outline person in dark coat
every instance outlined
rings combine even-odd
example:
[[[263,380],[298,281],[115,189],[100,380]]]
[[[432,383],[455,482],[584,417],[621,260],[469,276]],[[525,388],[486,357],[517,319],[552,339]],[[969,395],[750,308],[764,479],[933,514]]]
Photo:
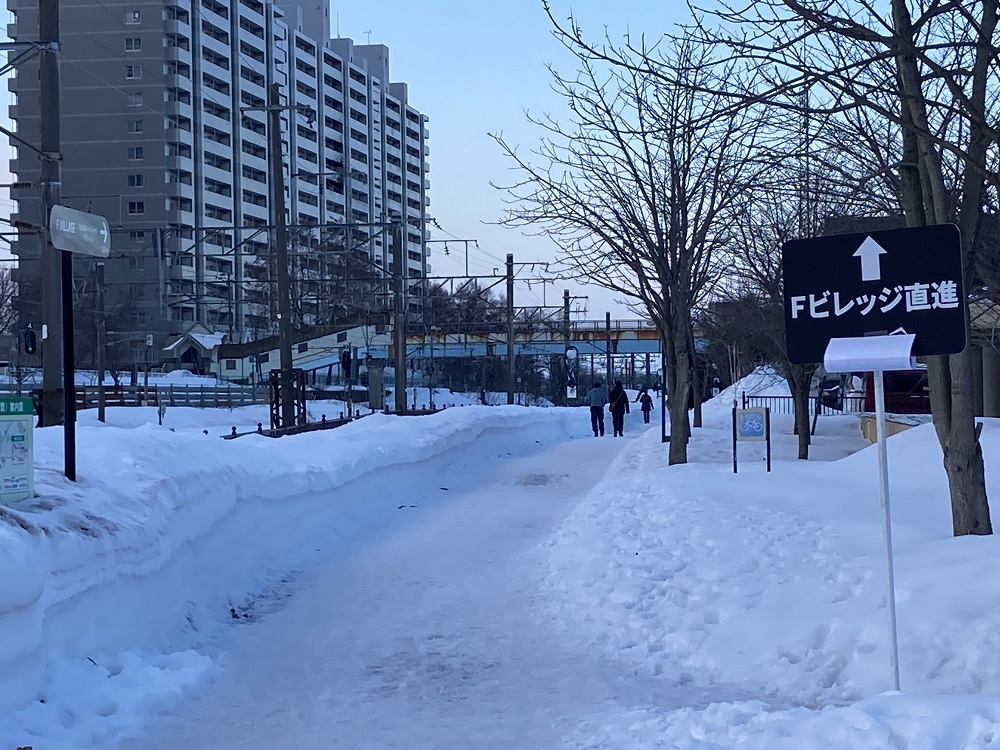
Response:
[[[624,415],[630,411],[628,395],[625,392],[621,381],[617,380],[608,396],[609,406],[609,410],[611,411],[614,436],[623,436]]]
[[[591,420],[591,424],[595,437],[604,436],[604,417],[603,410],[604,406],[608,401],[608,396],[601,382],[597,381],[585,397],[585,403],[590,406]]]
[[[647,425],[650,421],[650,413],[653,408],[653,399],[645,389],[639,394],[636,400],[640,403],[640,407],[643,415],[643,420]]]

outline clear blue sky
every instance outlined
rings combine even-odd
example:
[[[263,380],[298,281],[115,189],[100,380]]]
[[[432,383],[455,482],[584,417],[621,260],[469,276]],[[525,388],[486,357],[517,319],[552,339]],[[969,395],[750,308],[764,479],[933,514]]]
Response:
[[[488,134],[502,132],[508,142],[526,150],[537,144],[540,133],[526,122],[525,113],[563,115],[562,100],[551,91],[547,63],[567,75],[573,72],[572,58],[551,35],[551,25],[539,0],[373,0],[364,3],[332,1],[331,14],[334,32],[360,43],[378,43],[388,46],[391,80],[408,82],[411,104],[429,117],[430,147],[431,214],[450,235],[479,239],[480,251],[470,246],[470,272],[489,273],[502,264],[507,252],[515,253],[515,261],[553,260],[555,247],[545,238],[525,236],[517,230],[489,225],[501,218],[503,195],[488,184],[509,182],[509,164]],[[589,37],[602,36],[606,27],[615,40],[627,31],[654,39],[688,17],[684,0],[574,0],[551,0],[555,16],[563,20],[572,11]],[[564,287],[574,295],[589,295],[587,318],[602,318],[608,309],[616,319],[634,317],[606,291],[562,282],[546,286],[547,304],[560,303]],[[464,247],[456,242],[446,258],[442,244],[433,244],[431,260],[434,274],[464,273]],[[516,294],[519,304],[538,304],[542,299],[542,285],[535,282],[530,290],[519,283]],[[434,230],[435,240],[449,235]]]

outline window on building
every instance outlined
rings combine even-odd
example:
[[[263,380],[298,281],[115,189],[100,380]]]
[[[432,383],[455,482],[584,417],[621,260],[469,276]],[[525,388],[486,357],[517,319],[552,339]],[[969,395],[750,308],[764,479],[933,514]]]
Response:
[[[169,143],[166,148],[167,156],[178,157],[191,158],[191,148],[188,144]]]
[[[130,241],[138,243],[145,242],[146,238],[146,232],[142,231],[130,231],[129,234]]]
[[[135,37],[129,37],[124,39],[124,45],[125,51],[129,52],[134,51],[141,51],[142,47],[141,38]]]
[[[204,154],[205,163],[210,166],[229,172],[232,167],[231,160],[206,150]],[[246,167],[244,167],[244,176],[246,176]]]
[[[307,341],[302,343],[298,344],[298,353],[304,353],[308,351],[308,345]]]
[[[132,107],[137,107],[143,105],[143,95],[140,91],[136,93],[127,93],[127,106]]]
[[[220,3],[215,0],[202,0],[202,6],[208,10],[224,18],[229,19],[229,11],[227,7],[221,3]]]
[[[129,256],[129,268],[132,270],[143,270],[145,267],[145,257],[142,255]],[[143,232],[133,232],[129,234],[146,234]]]
[[[141,12],[137,10],[133,11],[126,11],[124,18],[124,25],[141,25]]]
[[[244,41],[241,40],[240,45],[240,50],[242,54],[263,63],[265,59],[264,53],[260,50]]]
[[[143,147],[129,147],[127,150],[127,156],[128,160],[133,161],[139,161],[144,159],[144,151]]]
[[[142,79],[142,65],[125,65],[125,79]]]
[[[140,188],[144,186],[144,174],[130,174],[127,179],[128,183],[128,187],[133,188]]]
[[[144,214],[144,201],[129,201],[127,205],[127,210],[128,214],[133,215],[139,215]]]
[[[260,364],[267,363],[269,358],[269,353],[262,353],[257,355],[257,362]]]
[[[208,125],[204,125],[204,133],[206,138],[222,145],[229,146],[231,141],[231,137],[229,133],[219,130]]]
[[[234,359],[225,359],[225,369],[228,371],[235,371],[237,368],[237,361]]]
[[[130,134],[137,134],[143,132],[143,122],[140,118],[135,120],[127,120],[126,132]]]

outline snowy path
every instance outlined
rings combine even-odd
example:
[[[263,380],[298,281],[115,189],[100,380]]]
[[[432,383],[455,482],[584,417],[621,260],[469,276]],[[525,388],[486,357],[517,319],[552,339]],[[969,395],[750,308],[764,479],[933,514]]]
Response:
[[[521,457],[486,460],[486,453],[512,437],[483,439],[435,476],[426,477],[414,466],[408,497],[435,492],[442,499],[403,509],[410,521],[362,538],[329,563],[308,590],[300,592],[287,608],[247,627],[217,681],[123,748],[287,748],[376,747],[380,748],[555,747],[582,721],[609,711],[708,703],[704,695],[678,695],[667,680],[635,676],[605,655],[584,652],[534,619],[536,590],[542,574],[534,548],[604,474],[614,455],[634,444],[632,439],[578,439],[556,443]]]

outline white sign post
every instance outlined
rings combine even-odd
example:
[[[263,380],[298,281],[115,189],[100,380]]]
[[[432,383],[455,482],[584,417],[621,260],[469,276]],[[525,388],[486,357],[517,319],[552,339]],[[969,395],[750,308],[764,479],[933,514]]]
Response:
[[[873,373],[875,396],[879,487],[883,537],[887,577],[887,604],[889,624],[890,666],[893,689],[900,690],[898,658],[897,631],[891,525],[884,388],[884,372],[889,371],[914,369],[915,363],[911,353],[915,338],[913,334],[831,339],[827,347],[824,363],[826,371],[832,373],[869,371]]]

